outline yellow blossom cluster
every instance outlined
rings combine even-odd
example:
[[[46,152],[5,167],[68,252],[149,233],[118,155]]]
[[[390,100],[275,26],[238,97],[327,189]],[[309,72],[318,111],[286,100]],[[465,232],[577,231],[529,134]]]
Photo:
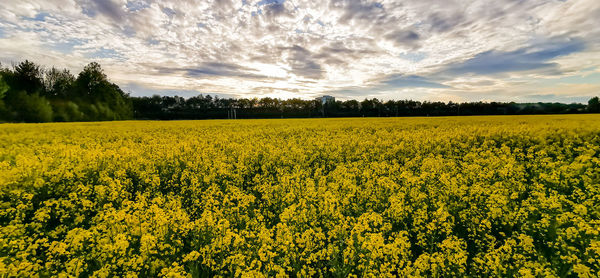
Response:
[[[145,121],[90,123],[0,124],[0,277],[22,276],[97,277],[535,277],[598,277],[600,273],[600,115],[552,115],[544,116],[501,116],[479,117],[235,120],[153,122]]]

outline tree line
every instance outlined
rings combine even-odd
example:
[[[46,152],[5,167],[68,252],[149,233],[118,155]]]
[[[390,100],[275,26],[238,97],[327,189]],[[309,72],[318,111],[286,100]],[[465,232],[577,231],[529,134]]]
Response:
[[[186,99],[178,96],[156,96],[132,98],[135,118],[140,119],[159,119],[163,120],[180,119],[206,119],[229,118],[245,119],[256,118],[295,118],[318,117],[389,117],[412,116],[441,116],[464,115],[508,115],[531,114],[558,114],[596,112],[588,109],[587,105],[576,103],[569,104],[559,103],[469,102],[462,103],[446,102],[424,102],[409,100],[394,100],[382,101],[375,98],[360,101],[354,100],[336,101],[323,103],[319,100],[313,100],[291,99],[283,100],[275,98],[247,99],[220,98],[207,95],[200,95]]]
[[[383,101],[376,98],[361,100],[328,101],[324,103],[319,100],[264,98],[221,98],[209,95],[200,95],[188,98],[172,96],[133,97],[121,90],[117,84],[111,83],[99,64],[95,62],[88,64],[76,77],[65,69],[51,68],[47,69],[27,60],[9,68],[0,67],[0,121],[13,122],[88,121],[95,121],[137,119],[162,120],[189,119],[213,119],[234,118],[239,119],[262,118],[349,117],[445,116],[456,115],[506,115],[529,114],[595,113],[600,111],[600,103],[598,97],[591,98],[587,105],[576,103],[567,104],[561,103],[471,102],[462,103],[403,100],[391,100]]]

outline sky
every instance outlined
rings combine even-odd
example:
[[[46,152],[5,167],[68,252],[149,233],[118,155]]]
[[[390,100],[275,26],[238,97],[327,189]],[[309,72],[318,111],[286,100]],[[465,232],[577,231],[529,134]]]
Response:
[[[332,95],[339,99],[362,99],[366,98],[446,101],[586,102],[592,96],[600,95],[600,0],[509,0],[483,1],[425,0],[387,1],[332,0],[328,1],[276,0],[155,1],[151,0],[1,0],[0,5],[0,62],[6,67],[27,59],[43,65],[66,68],[77,74],[88,62],[99,62],[111,80],[132,96],[175,95],[190,97],[201,93],[226,97],[268,97],[308,99],[323,95]]]

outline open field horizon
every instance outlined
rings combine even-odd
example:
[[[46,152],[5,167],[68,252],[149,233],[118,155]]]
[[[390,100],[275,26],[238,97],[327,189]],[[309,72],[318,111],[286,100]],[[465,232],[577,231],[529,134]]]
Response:
[[[56,125],[70,125],[87,124],[94,125],[103,124],[107,125],[123,123],[166,122],[217,122],[230,123],[252,121],[295,121],[293,120],[303,121],[355,120],[357,121],[366,120],[388,120],[388,121],[408,119],[428,119],[432,120],[441,119],[455,119],[460,120],[460,118],[538,118],[542,118],[546,117],[550,118],[575,117],[581,117],[585,118],[591,116],[598,116],[600,120],[600,114],[596,113],[580,113],[576,114],[534,114],[512,115],[454,115],[432,116],[402,116],[378,117],[374,116],[366,117],[336,117],[322,118],[318,117],[312,118],[300,117],[278,118],[252,118],[230,119],[217,118],[197,119],[174,119],[170,120],[150,119],[145,120],[143,119],[116,120],[110,121],[81,121],[59,122],[42,122],[38,123],[34,122],[1,122],[0,125],[9,126],[29,125],[33,126]]]

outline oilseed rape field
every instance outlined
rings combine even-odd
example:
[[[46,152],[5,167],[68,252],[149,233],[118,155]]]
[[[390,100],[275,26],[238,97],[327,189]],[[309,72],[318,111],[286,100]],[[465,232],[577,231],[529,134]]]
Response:
[[[0,125],[0,277],[314,277],[598,277],[600,273],[600,115],[548,115],[464,117],[174,121],[168,122],[139,121]]]

